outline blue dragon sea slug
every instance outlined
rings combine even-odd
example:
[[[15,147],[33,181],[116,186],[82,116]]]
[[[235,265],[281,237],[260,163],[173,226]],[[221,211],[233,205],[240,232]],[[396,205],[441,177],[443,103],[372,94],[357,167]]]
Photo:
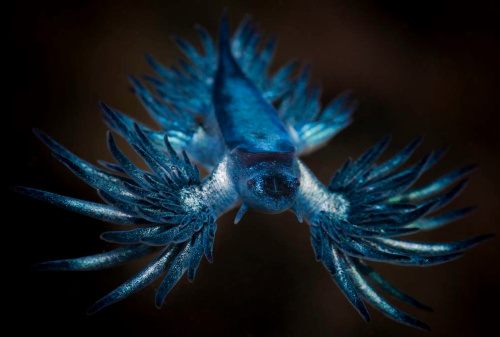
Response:
[[[240,207],[234,222],[239,222],[248,210],[270,213],[294,212],[300,222],[304,221],[309,225],[311,242],[317,261],[321,261],[339,288],[365,321],[371,320],[365,301],[390,318],[413,327],[430,330],[426,324],[394,307],[373,288],[372,283],[393,297],[425,310],[430,308],[392,286],[365,261],[372,261],[409,266],[429,266],[458,259],[463,251],[491,237],[486,235],[448,243],[424,243],[401,240],[401,236],[437,228],[468,214],[473,208],[458,209],[437,215],[430,215],[445,206],[464,189],[467,180],[462,178],[472,170],[473,165],[458,169],[422,187],[412,188],[413,184],[442,157],[443,151],[432,152],[412,165],[401,169],[422,140],[416,139],[389,160],[377,164],[377,160],[388,144],[390,138],[385,138],[354,161],[348,160],[334,175],[327,186],[323,185],[298,157],[317,149],[350,124],[354,105],[347,94],[341,95],[323,109],[320,104],[320,90],[308,84],[308,66],[297,72],[298,64],[290,63],[271,75],[268,71],[275,46],[274,38],[263,41],[262,35],[247,17],[231,37],[225,16],[221,23],[217,48],[210,34],[201,26],[196,28],[203,47],[202,53],[180,37],[175,40],[188,59],[176,67],[165,67],[149,56],[148,61],[159,77],[146,78],[149,85],[131,77],[134,92],[161,129],[155,131],[102,103],[104,120],[113,132],[123,137],[151,169],[143,171],[126,157],[115,142],[113,133],[108,131],[107,146],[117,163],[101,162],[101,169],[79,158],[39,130],[34,132],[50,149],[55,157],[81,179],[96,189],[104,203],[94,203],[25,187],[14,187],[16,191],[66,209],[109,222],[125,225],[125,230],[103,232],[101,239],[123,245],[118,249],[86,257],[40,263],[34,266],[34,270],[93,270],[112,267],[147,255],[153,256],[151,262],[137,274],[88,309],[89,315],[132,294],[165,275],[156,295],[156,306],[161,307],[168,293],[184,274],[192,281],[203,256],[212,263],[217,218],[235,207]],[[197,164],[204,167],[211,173],[202,180]]]

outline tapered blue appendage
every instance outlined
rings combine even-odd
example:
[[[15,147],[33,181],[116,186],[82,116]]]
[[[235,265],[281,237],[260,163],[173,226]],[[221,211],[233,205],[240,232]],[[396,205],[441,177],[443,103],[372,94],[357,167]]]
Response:
[[[349,301],[363,318],[366,322],[370,322],[370,316],[353,283],[351,279],[347,274],[340,258],[339,252],[331,244],[328,239],[324,238],[322,240],[322,261],[326,268],[332,276],[336,284],[337,284]]]
[[[192,242],[188,242],[184,247],[182,251],[177,255],[165,277],[157,291],[155,299],[155,304],[157,308],[161,307],[168,293],[179,280],[186,271],[188,267],[190,259],[192,255]]]
[[[112,304],[134,293],[150,284],[168,269],[180,248],[181,247],[172,246],[166,248],[151,262],[143,269],[139,273],[109,294],[98,301],[87,310],[87,314],[92,314],[111,304]]]
[[[494,236],[482,235],[456,242],[442,243],[424,243],[401,240],[397,237],[435,228],[460,218],[471,212],[473,208],[450,211],[440,215],[429,215],[444,207],[463,191],[468,180],[462,178],[475,167],[468,166],[454,171],[422,187],[411,189],[413,184],[442,157],[444,151],[432,152],[408,168],[396,171],[414,152],[421,139],[415,140],[392,158],[379,165],[374,164],[389,143],[387,137],[355,160],[346,162],[331,179],[328,188],[323,187],[301,163],[302,182],[299,197],[299,205],[307,216],[311,232],[311,241],[317,260],[322,262],[332,275],[336,283],[366,321],[366,317],[359,302],[361,297],[385,315],[399,322],[424,330],[430,330],[427,325],[392,306],[367,283],[366,278],[390,295],[423,310],[432,309],[394,287],[364,261],[382,262],[406,266],[430,266],[452,261],[462,256],[464,251]]]
[[[198,50],[188,40],[175,36],[174,41],[186,58],[179,61],[179,65],[166,67],[149,55],[146,56],[147,61],[156,73],[157,77],[145,76],[144,80],[151,85],[152,91],[138,79],[133,76],[130,80],[135,94],[148,112],[161,128],[160,132],[150,130],[141,125],[148,137],[156,143],[163,133],[168,135],[171,143],[176,150],[185,149],[194,160],[210,168],[216,165],[224,151],[224,145],[214,133],[213,126],[206,122],[205,118],[214,114],[212,96],[217,70],[221,60],[226,59],[228,55],[232,55],[230,62],[225,62],[234,69],[238,68],[249,81],[255,85],[260,96],[270,103],[281,99],[294,88],[295,82],[292,78],[294,68],[293,64],[283,67],[273,74],[268,74],[276,44],[274,37],[264,38],[250,18],[246,17],[232,36],[230,36],[226,18],[221,21],[221,30],[223,39],[218,39],[223,48],[218,48],[205,28],[199,26],[195,27],[203,50]],[[114,129],[114,125],[106,119],[107,123]]]
[[[26,195],[49,203],[56,206],[78,213],[101,220],[125,225],[134,224],[143,224],[150,223],[146,220],[132,216],[107,205],[81,200],[59,195],[54,193],[29,188],[16,186],[11,188],[15,191]]]
[[[409,325],[413,327],[428,331],[431,331],[430,327],[424,323],[394,307],[384,299],[367,283],[351,261],[349,257],[344,256],[344,260],[346,265],[346,271],[356,286],[356,287],[365,299],[373,306],[385,315],[390,318],[401,323]]]
[[[85,257],[73,259],[52,261],[40,263],[33,266],[31,270],[42,271],[55,271],[53,270],[66,271],[95,270],[109,268],[137,259],[152,253],[154,251],[154,247],[150,247],[142,244],[136,244],[122,247],[108,252]]]
[[[184,273],[188,271],[189,280],[193,279],[204,254],[210,262],[213,257],[213,244],[216,228],[216,214],[212,206],[220,213],[227,207],[234,203],[227,192],[219,191],[227,187],[217,185],[203,186],[198,168],[192,164],[185,152],[181,156],[175,152],[165,135],[164,140],[165,154],[151,141],[138,124],[132,123],[104,104],[103,109],[107,120],[129,143],[150,168],[150,172],[143,171],[130,161],[118,147],[112,134],[108,132],[107,142],[110,151],[117,163],[107,163],[106,166],[119,174],[115,175],[99,169],[77,157],[46,135],[37,130],[35,132],[53,152],[55,157],[86,183],[95,188],[105,204],[84,201],[48,192],[22,187],[13,187],[14,191],[39,199],[68,210],[106,221],[127,225],[142,225],[129,230],[106,232],[100,236],[104,240],[127,245],[109,252],[81,258],[40,263],[34,266],[33,270],[85,270],[109,268],[146,255],[155,251],[157,246],[163,247],[162,252],[144,269],[131,279],[91,307],[87,313],[93,313],[141,289],[166,272],[168,273],[159,291],[157,303],[163,302],[166,295]],[[219,200],[209,200],[208,195],[215,196],[222,192],[226,199],[226,206],[217,205]]]
[[[434,311],[430,307],[420,302],[408,295],[399,290],[393,286],[379,274],[374,270],[366,263],[360,259],[351,259],[355,264],[356,268],[365,276],[379,287],[385,291],[390,295],[402,301],[410,304],[420,309],[428,311]]]

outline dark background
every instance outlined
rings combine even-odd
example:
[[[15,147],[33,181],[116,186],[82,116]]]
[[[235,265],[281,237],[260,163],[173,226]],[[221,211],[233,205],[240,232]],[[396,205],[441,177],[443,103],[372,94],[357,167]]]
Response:
[[[15,39],[13,48],[3,52],[13,59],[2,66],[13,76],[6,101],[15,103],[3,113],[8,119],[4,149],[9,150],[2,164],[8,168],[7,184],[28,186],[97,202],[96,193],[50,156],[50,152],[30,132],[31,127],[39,127],[86,160],[111,159],[105,145],[105,128],[96,105],[100,99],[146,123],[153,123],[128,89],[127,74],[151,73],[142,55],[147,51],[169,65],[181,55],[169,38],[174,33],[195,41],[194,24],[199,22],[215,34],[222,9],[227,7],[233,29],[245,13],[251,13],[265,31],[279,34],[279,46],[274,65],[281,65],[292,57],[313,62],[313,78],[323,83],[325,104],[344,89],[352,89],[361,104],[355,115],[355,123],[319,151],[303,160],[325,182],[348,156],[356,157],[388,133],[394,136],[385,159],[422,133],[427,137],[416,156],[444,146],[451,146],[448,155],[422,179],[424,183],[462,165],[479,162],[481,169],[473,174],[467,190],[448,209],[478,204],[480,211],[445,228],[413,236],[414,240],[449,241],[486,233],[498,233],[499,211],[498,109],[499,45],[493,23],[499,19],[492,2],[476,1],[235,1],[180,1],[78,2],[30,1],[16,2],[14,10],[5,12],[11,19],[9,34]],[[232,224],[235,210],[219,220],[213,265],[203,261],[193,285],[183,278],[168,297],[162,310],[155,309],[153,302],[156,284],[93,316],[85,316],[85,309],[140,269],[141,262],[105,271],[77,273],[30,273],[31,264],[49,260],[83,256],[111,249],[112,245],[99,240],[99,233],[116,227],[6,191],[8,202],[4,204],[5,226],[14,229],[4,240],[12,245],[9,255],[23,271],[10,278],[16,283],[5,291],[16,298],[10,306],[12,315],[26,323],[16,325],[18,331],[34,330],[55,335],[96,334],[198,336],[346,336],[417,336],[425,333],[393,322],[372,309],[372,324],[366,325],[342,295],[320,263],[315,262],[306,225],[298,223],[290,213],[272,216],[249,212],[237,226]],[[431,325],[434,336],[485,336],[498,331],[498,238],[471,251],[458,261],[430,268],[405,268],[379,264],[378,269],[398,286],[435,309],[434,313],[421,312],[396,301],[392,302]],[[2,274],[12,273],[6,266]]]

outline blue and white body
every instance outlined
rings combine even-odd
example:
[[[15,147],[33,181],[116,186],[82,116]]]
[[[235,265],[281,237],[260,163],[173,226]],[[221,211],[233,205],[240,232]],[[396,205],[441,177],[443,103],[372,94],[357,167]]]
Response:
[[[436,228],[468,214],[472,208],[451,211],[440,215],[428,216],[449,202],[465,187],[466,179],[452,184],[474,168],[469,166],[454,171],[423,187],[412,189],[412,184],[441,158],[443,151],[433,152],[407,168],[399,169],[409,158],[419,143],[418,138],[392,158],[380,164],[375,163],[389,142],[387,137],[355,161],[347,161],[332,178],[328,186],[323,185],[298,157],[319,148],[350,123],[354,105],[349,103],[348,95],[342,95],[323,109],[319,103],[320,89],[308,87],[308,67],[293,77],[296,65],[290,64],[271,76],[268,71],[274,49],[274,40],[270,39],[260,47],[262,37],[248,18],[231,37],[227,21],[223,17],[217,48],[205,29],[196,27],[204,49],[202,54],[184,40],[176,38],[177,43],[189,59],[176,67],[167,68],[147,57],[160,78],[145,78],[154,90],[150,90],[139,80],[132,78],[135,93],[162,129],[155,131],[103,104],[104,119],[113,131],[125,138],[149,166],[149,171],[141,170],[125,156],[115,143],[112,132],[108,131],[108,147],[117,163],[101,162],[104,170],[82,160],[40,131],[35,131],[56,157],[80,178],[96,189],[105,203],[94,203],[24,187],[15,187],[17,191],[72,211],[103,220],[128,226],[127,230],[106,232],[101,235],[102,240],[123,244],[120,249],[82,258],[41,263],[33,267],[38,270],[92,270],[111,267],[150,254],[156,255],[142,271],[92,306],[88,312],[93,313],[136,292],[166,273],[156,295],[156,306],[161,307],[167,294],[185,272],[191,281],[203,256],[212,261],[217,218],[234,208],[240,207],[235,222],[240,221],[247,210],[269,213],[293,212],[310,226],[312,246],[317,260],[321,261],[343,293],[367,322],[370,318],[363,299],[392,319],[422,329],[430,329],[425,324],[390,305],[367,281],[375,283],[390,295],[422,309],[430,308],[393,287],[365,262],[372,261],[409,266],[429,266],[456,259],[467,249],[490,237],[486,235],[449,243],[419,243],[398,239],[404,235]],[[202,180],[197,165],[201,165],[211,172]]]

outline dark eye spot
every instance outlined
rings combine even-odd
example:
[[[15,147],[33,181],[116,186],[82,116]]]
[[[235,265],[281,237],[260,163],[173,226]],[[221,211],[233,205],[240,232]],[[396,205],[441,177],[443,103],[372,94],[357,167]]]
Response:
[[[266,138],[266,137],[265,133],[261,132],[254,132],[252,133],[255,138],[257,139],[261,139],[261,140]]]

